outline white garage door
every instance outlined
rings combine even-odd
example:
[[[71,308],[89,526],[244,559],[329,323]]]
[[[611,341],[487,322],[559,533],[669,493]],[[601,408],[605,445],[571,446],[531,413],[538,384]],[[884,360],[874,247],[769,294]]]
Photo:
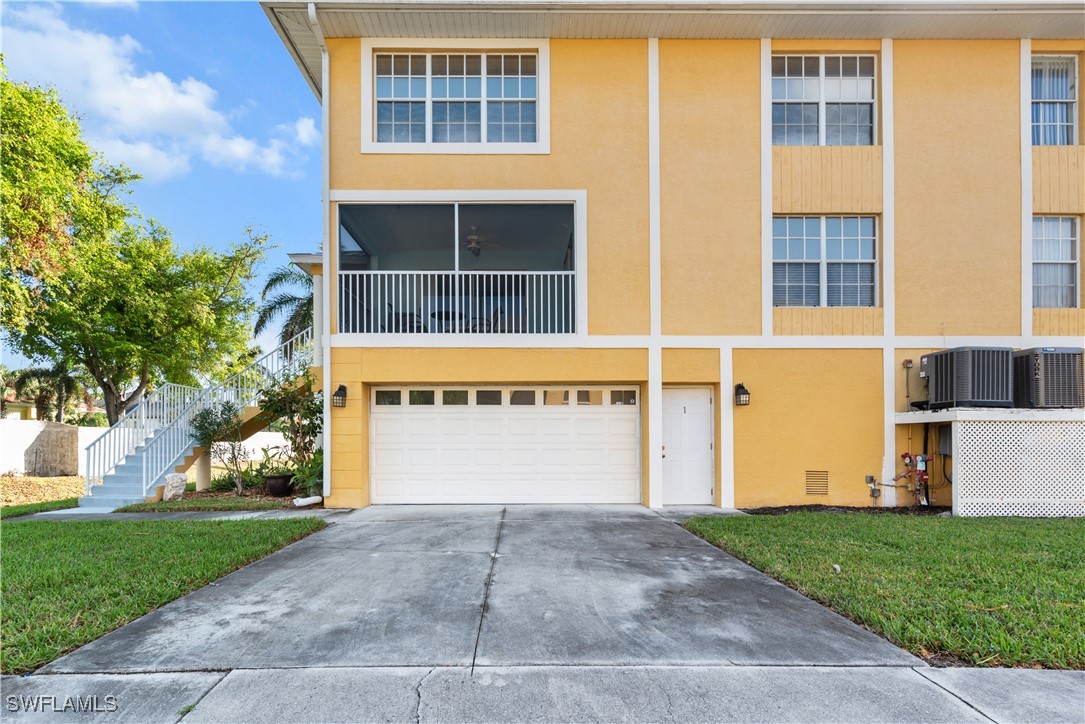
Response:
[[[481,388],[389,387],[372,389],[370,442],[372,499],[375,504],[414,503],[640,503],[640,402],[637,388],[597,387],[525,387]]]

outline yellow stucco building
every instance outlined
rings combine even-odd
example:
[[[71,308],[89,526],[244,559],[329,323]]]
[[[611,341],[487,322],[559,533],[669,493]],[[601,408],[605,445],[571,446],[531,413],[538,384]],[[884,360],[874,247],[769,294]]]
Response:
[[[917,366],[927,351],[956,346],[1083,346],[1081,228],[1085,205],[1085,154],[1079,93],[1085,17],[1080,3],[821,3],[801,11],[780,3],[471,2],[345,3],[325,2],[263,2],[267,15],[323,106],[325,220],[321,253],[294,257],[316,279],[318,366],[326,394],[325,489],[328,506],[357,507],[383,503],[626,503],[739,507],[817,503],[856,505],[911,503],[907,480],[894,487],[904,452],[922,453],[922,426],[899,425],[895,416],[926,395]],[[949,483],[935,465],[929,495],[944,502]]]

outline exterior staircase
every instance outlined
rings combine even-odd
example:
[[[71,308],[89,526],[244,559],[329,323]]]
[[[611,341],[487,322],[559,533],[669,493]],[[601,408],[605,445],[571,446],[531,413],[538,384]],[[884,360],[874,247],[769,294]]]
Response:
[[[164,484],[166,474],[186,471],[205,451],[193,443],[192,417],[199,411],[229,401],[242,410],[242,434],[245,438],[266,425],[257,404],[261,389],[301,376],[313,363],[313,334],[310,328],[256,360],[221,384],[201,388],[167,383],[147,396],[86,449],[86,494],[79,499],[79,506],[94,512],[105,512],[154,497],[154,487]]]

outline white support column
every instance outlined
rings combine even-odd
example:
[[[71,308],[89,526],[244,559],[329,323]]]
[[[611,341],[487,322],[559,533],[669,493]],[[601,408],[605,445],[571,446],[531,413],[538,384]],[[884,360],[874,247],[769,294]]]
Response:
[[[1032,314],[1033,293],[1032,274],[1032,227],[1033,207],[1032,202],[1033,180],[1032,172],[1031,95],[1032,53],[1031,39],[1021,39],[1020,44],[1020,150],[1021,186],[1021,335],[1027,337],[1033,335]]]
[[[650,334],[654,338],[662,334],[661,313],[661,229],[660,170],[659,61],[658,53],[659,45],[658,38],[648,38],[648,102],[649,106],[648,129],[649,155],[649,239],[650,261]]]
[[[310,2],[307,8],[309,21],[321,51],[321,95],[322,179],[322,255],[323,267],[321,295],[328,303],[322,305],[321,314],[323,333],[320,340],[313,341],[321,349],[322,361],[323,417],[324,425],[322,440],[324,455],[322,495],[326,497],[331,493],[331,473],[332,463],[331,398],[333,389],[331,375],[331,326],[330,322],[331,292],[330,278],[336,273],[331,264],[331,220],[329,110],[328,99],[330,80],[329,54],[314,2]]]
[[[322,367],[324,358],[324,334],[323,299],[324,295],[323,274],[316,274],[312,276],[313,288],[313,316],[314,340],[314,366]]]
[[[663,504],[662,500],[663,486],[663,459],[662,455],[663,421],[662,349],[657,345],[652,345],[648,351],[648,430],[647,441],[649,454],[648,487],[648,508],[661,508]]]
[[[720,447],[720,462],[719,477],[720,493],[719,504],[721,508],[735,508],[734,441],[733,350],[729,347],[721,347],[720,352],[720,392],[718,401],[720,417],[719,443]]]
[[[650,331],[647,392],[648,418],[647,444],[648,448],[648,508],[662,508],[663,465],[662,448],[663,415],[662,356],[660,337],[662,333],[661,270],[661,236],[659,94],[659,38],[648,38],[648,105],[649,181]]]
[[[772,275],[772,187],[771,68],[771,38],[762,38],[760,42],[761,78],[760,90],[761,210],[761,312],[762,316],[761,333],[764,337],[773,335]]]
[[[895,135],[893,39],[881,39],[881,113],[883,164],[882,175],[883,203],[880,234],[881,238],[880,261],[884,335],[890,339],[896,336],[895,317],[895,159]]]
[[[883,357],[883,414],[884,418],[883,461],[881,473],[882,493],[879,503],[885,506],[895,506],[897,489],[891,486],[896,470],[895,373],[896,373],[895,354],[892,344],[886,344],[882,351]]]
[[[883,203],[880,233],[881,237],[880,261],[884,335],[886,340],[893,340],[896,334],[895,317],[895,137],[893,40],[885,37],[881,42],[881,139],[883,150]],[[895,375],[897,371],[894,346],[888,342],[883,348],[883,406],[884,422],[883,463],[881,473],[882,488],[881,505],[892,506],[896,504],[896,488],[888,487],[896,473]]]

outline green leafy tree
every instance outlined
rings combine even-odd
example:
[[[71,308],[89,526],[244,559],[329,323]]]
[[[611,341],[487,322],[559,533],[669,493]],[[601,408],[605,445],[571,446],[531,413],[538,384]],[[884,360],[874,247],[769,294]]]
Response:
[[[55,91],[9,80],[0,60],[0,105],[3,109],[3,131],[0,135],[0,226],[4,238],[0,248],[0,324],[19,330],[27,325],[30,312],[41,302],[38,293],[41,283],[54,281],[67,263],[75,227],[85,235],[94,232],[101,234],[118,227],[130,211],[120,198],[129,182],[139,177],[123,166],[107,166],[82,138],[78,120],[68,112]]]
[[[284,343],[303,331],[313,324],[313,280],[308,274],[294,266],[288,265],[277,268],[269,275],[261,294],[261,301],[254,330],[255,335],[260,335],[276,318],[285,317],[279,336],[280,343]]]
[[[143,224],[128,222],[116,233],[73,235],[71,259],[53,280],[42,280],[37,287],[41,302],[33,309],[26,326],[10,335],[13,342],[24,355],[38,359],[70,360],[86,369],[102,391],[108,420],[112,425],[152,384],[165,380],[189,385],[219,375],[223,368],[248,352],[249,324],[254,307],[245,289],[265,251],[268,238],[247,229],[246,239],[222,253],[202,246],[184,253],[177,251],[167,230],[153,221]]]

